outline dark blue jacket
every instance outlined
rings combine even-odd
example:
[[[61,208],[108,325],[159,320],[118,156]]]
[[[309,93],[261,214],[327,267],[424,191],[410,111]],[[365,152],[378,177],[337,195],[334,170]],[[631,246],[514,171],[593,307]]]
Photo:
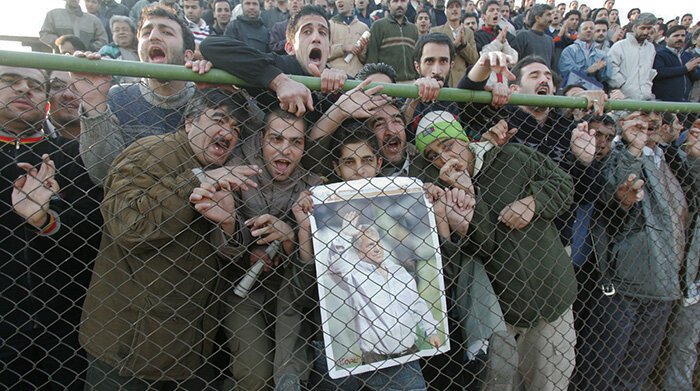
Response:
[[[662,47],[657,49],[653,67],[658,73],[654,79],[652,90],[658,100],[669,101],[687,101],[691,90],[693,81],[700,79],[700,68],[696,68],[693,72],[688,72],[685,64],[693,58],[692,52],[682,52],[680,58],[667,47]]]

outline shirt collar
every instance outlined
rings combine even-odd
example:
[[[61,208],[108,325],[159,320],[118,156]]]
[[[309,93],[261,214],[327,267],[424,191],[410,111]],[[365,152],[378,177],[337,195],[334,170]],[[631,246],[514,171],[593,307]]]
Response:
[[[207,25],[205,21],[201,18],[199,23],[195,23],[185,17],[185,21],[187,22],[189,29],[196,28],[202,29],[207,27]]]
[[[392,22],[401,26],[403,26],[407,24],[407,20],[405,16],[404,15],[403,22],[404,23],[399,23],[397,19],[392,15],[389,12],[388,15],[388,19]]]
[[[42,131],[27,131],[20,135],[14,133],[7,130],[3,128],[0,128],[0,143],[7,144],[30,144],[35,143],[41,141],[46,138],[46,134]]]

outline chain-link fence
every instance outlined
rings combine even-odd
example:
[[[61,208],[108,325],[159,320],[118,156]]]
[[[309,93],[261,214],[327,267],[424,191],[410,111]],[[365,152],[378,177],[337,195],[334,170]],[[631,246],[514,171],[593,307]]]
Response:
[[[445,89],[437,102],[418,102],[416,87],[389,85],[375,95],[354,88],[360,81],[348,81],[344,92],[321,94],[318,78],[296,78],[311,87],[314,110],[299,118],[278,109],[276,97],[265,90],[194,86],[192,82],[247,85],[218,70],[202,76],[182,67],[31,54],[0,52],[0,125],[2,188],[0,285],[2,384],[7,389],[301,389],[432,389],[437,390],[694,389],[699,337],[700,189],[700,104],[610,101],[604,116],[590,112],[586,98],[513,95],[508,106],[492,108],[489,93]],[[150,77],[135,84],[116,84],[121,75]],[[53,69],[47,77],[35,68]]]

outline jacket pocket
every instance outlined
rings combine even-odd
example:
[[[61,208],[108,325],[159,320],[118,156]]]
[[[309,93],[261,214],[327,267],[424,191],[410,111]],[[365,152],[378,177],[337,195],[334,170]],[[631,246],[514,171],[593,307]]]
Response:
[[[613,266],[613,274],[615,279],[623,281],[627,284],[632,285],[639,285],[648,281],[648,275],[651,269],[649,261],[652,256],[649,241],[651,237],[643,230],[631,233],[628,233],[626,237],[620,241],[613,244],[612,252]],[[646,229],[654,229],[650,227]]]
[[[204,310],[195,304],[184,298],[165,298],[161,300],[150,297],[145,300],[145,308],[137,308],[139,316],[134,326],[134,334],[131,342],[130,351],[120,372],[121,376],[136,376],[148,379],[180,379],[192,377],[202,363],[201,352],[201,346],[203,342],[202,323],[204,315]]]

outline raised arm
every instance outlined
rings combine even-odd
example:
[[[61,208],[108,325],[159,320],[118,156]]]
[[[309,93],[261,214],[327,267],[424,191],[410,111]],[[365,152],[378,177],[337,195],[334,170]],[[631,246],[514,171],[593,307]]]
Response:
[[[152,156],[167,148],[153,145],[163,142],[161,138],[155,138],[139,143],[132,144],[116,159],[113,168],[105,182],[106,195],[101,209],[105,220],[105,230],[116,243],[135,251],[139,248],[149,251],[171,242],[174,238],[187,231],[199,213],[190,204],[189,197],[200,182],[190,168],[182,165],[176,170],[169,171],[152,162],[168,158],[164,156]],[[152,164],[144,164],[144,159],[148,159]],[[174,148],[168,154],[179,152]]]
[[[358,233],[357,226],[359,218],[359,212],[352,211],[343,216],[344,220],[340,232],[332,241],[329,251],[329,271],[338,277],[343,279],[356,268],[349,258],[349,251],[352,246],[352,237]]]

